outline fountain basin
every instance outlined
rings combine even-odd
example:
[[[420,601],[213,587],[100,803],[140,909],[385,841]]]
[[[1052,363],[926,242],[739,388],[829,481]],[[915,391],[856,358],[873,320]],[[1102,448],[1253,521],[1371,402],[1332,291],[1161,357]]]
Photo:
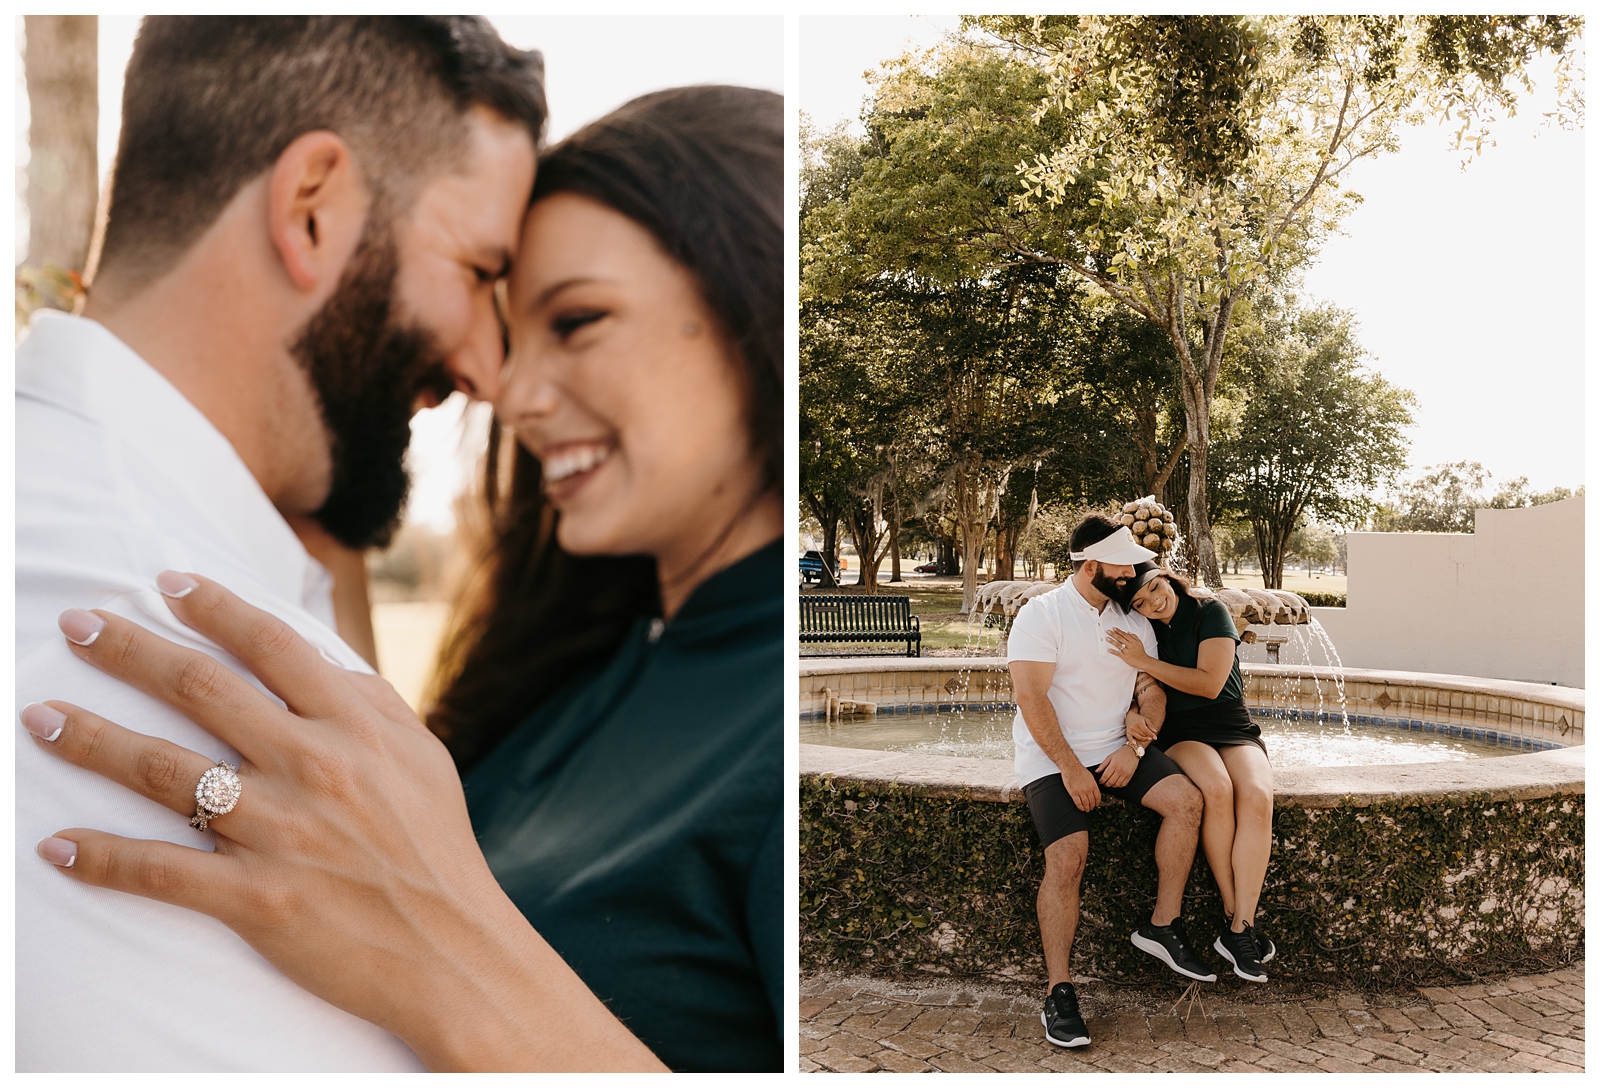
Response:
[[[1505,733],[1413,719],[1382,719],[1370,716],[1364,724],[1347,719],[1336,710],[1332,713],[1291,710],[1280,713],[1261,707],[1249,708],[1275,769],[1441,762],[1489,758],[1559,746]],[[841,700],[836,704],[843,712],[830,720],[815,718],[800,721],[800,743],[840,747],[1013,762],[1015,708],[1005,704],[996,709],[873,713],[874,705]]]
[[[1420,980],[1459,968],[1491,971],[1581,957],[1584,931],[1584,691],[1479,678],[1352,669],[1344,672],[1347,712],[1354,718],[1441,722],[1559,748],[1459,762],[1275,770],[1274,854],[1262,900],[1262,916],[1281,952],[1276,977],[1333,974]],[[800,745],[802,958],[809,964],[961,972],[1038,973],[1040,962],[1033,902],[1043,858],[1010,761]],[[1095,815],[1075,962],[1082,972],[1130,979],[1151,974],[1126,937],[1148,912],[1155,884],[1152,856],[1156,822],[1152,814],[1109,799]],[[1004,661],[992,659],[805,661],[801,664],[801,713],[826,716],[828,693],[890,711],[921,705],[998,707],[1011,701]],[[1332,669],[1245,664],[1246,701],[1286,713],[1337,713]],[[1201,856],[1185,896],[1192,937],[1208,946],[1220,904]]]
[[[1345,712],[1353,725],[1411,729],[1414,722],[1471,731],[1471,739],[1498,744],[1503,737],[1515,747],[1536,751],[1583,744],[1585,695],[1583,690],[1474,677],[1347,668],[1341,672]],[[829,698],[873,705],[878,714],[1003,709],[1012,703],[1009,671],[1003,658],[927,659],[803,659],[799,671],[799,709],[802,720],[827,717]],[[1291,718],[1340,715],[1339,682],[1334,670],[1321,667],[1256,664],[1241,663],[1246,704],[1271,714]]]

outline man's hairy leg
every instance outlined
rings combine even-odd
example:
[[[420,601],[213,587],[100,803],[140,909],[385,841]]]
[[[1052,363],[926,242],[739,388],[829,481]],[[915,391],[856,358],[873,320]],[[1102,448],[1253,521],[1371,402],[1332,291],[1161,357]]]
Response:
[[[1203,806],[1202,793],[1182,774],[1163,778],[1145,794],[1142,804],[1164,817],[1155,843],[1155,858],[1158,869],[1158,883],[1156,907],[1151,917],[1151,924],[1159,926],[1169,925],[1181,912],[1182,894],[1191,869],[1197,846]]]
[[[1079,891],[1088,849],[1088,832],[1083,830],[1054,841],[1045,851],[1046,869],[1037,900],[1037,910],[1050,987],[1062,982],[1070,982],[1070,953],[1079,916]]]

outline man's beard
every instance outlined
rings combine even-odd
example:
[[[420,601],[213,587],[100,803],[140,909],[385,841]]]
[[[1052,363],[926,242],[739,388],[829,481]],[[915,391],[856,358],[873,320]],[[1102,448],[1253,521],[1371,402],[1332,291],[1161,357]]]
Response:
[[[1090,581],[1095,589],[1117,604],[1125,611],[1129,610],[1133,596],[1138,591],[1131,589],[1133,578],[1123,579],[1120,586],[1117,580],[1105,574],[1101,567]]]
[[[331,445],[332,483],[325,501],[314,517],[337,541],[351,548],[386,547],[397,526],[410,485],[403,459],[410,440],[410,420],[417,397],[426,388],[447,396],[452,386],[443,355],[426,329],[401,325],[396,318],[395,287],[398,268],[392,232],[370,224],[334,292],[308,323],[291,349],[313,383]]]

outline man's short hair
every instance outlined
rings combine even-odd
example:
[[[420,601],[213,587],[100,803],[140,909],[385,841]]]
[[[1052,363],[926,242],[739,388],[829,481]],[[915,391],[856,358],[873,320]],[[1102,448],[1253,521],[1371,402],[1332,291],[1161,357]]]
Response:
[[[1104,514],[1090,513],[1084,517],[1074,529],[1069,539],[1069,551],[1076,553],[1080,552],[1106,538],[1118,530],[1119,525]]]
[[[375,200],[374,215],[406,209],[422,181],[460,156],[467,136],[464,114],[481,104],[526,127],[537,147],[546,117],[542,56],[507,46],[481,16],[323,16],[153,16],[143,19],[125,77],[121,129],[99,267],[147,282],[169,272],[247,182],[269,169],[292,141],[310,131],[331,130],[349,144]]]

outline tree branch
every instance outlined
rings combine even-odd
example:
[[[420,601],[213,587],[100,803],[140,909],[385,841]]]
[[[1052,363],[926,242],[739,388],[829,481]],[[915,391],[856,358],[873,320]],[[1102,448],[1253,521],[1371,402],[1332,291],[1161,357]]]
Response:
[[[1177,465],[1182,455],[1187,448],[1187,434],[1182,434],[1173,449],[1166,465],[1160,472],[1155,481],[1155,493],[1160,494]]]
[[[1298,213],[1309,201],[1325,179],[1328,166],[1344,137],[1343,132],[1345,120],[1354,91],[1354,78],[1347,78],[1345,84],[1345,94],[1336,123],[1334,134],[1326,152],[1320,158],[1318,171],[1302,197],[1292,205],[1272,235],[1266,248],[1272,249]]]

